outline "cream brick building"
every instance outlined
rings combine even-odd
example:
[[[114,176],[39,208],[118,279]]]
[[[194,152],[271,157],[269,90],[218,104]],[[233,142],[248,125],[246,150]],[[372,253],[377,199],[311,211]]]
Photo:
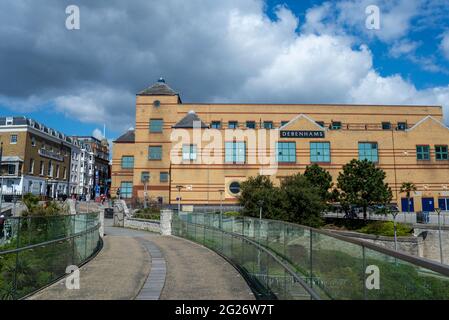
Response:
[[[136,95],[136,127],[114,141],[112,168],[112,195],[119,187],[123,198],[143,199],[144,193],[143,177],[149,175],[148,191],[151,198],[166,204],[176,205],[180,194],[182,205],[219,205],[222,200],[225,205],[236,205],[240,182],[259,173],[269,174],[276,184],[285,176],[304,171],[307,165],[317,163],[331,173],[335,181],[342,166],[354,158],[372,160],[387,173],[387,180],[393,191],[394,202],[405,209],[407,203],[400,191],[402,182],[414,182],[419,190],[413,196],[412,211],[431,210],[438,206],[449,210],[449,161],[448,152],[449,130],[443,123],[442,106],[333,105],[291,104],[227,104],[183,103],[179,95],[162,80]],[[244,134],[233,138],[223,138],[219,145],[212,148],[213,156],[222,158],[220,163],[205,163],[204,156],[210,154],[211,131],[222,133],[234,128],[241,129]],[[265,147],[260,143],[265,137],[267,141],[266,151],[276,159],[275,171],[271,170],[274,163],[265,164],[256,155]],[[182,144],[171,136],[177,131],[194,136],[194,129],[201,134],[201,139]],[[256,137],[256,146],[244,133],[252,132]],[[173,161],[173,156],[181,157],[181,161]],[[193,129],[195,122],[200,128]]]

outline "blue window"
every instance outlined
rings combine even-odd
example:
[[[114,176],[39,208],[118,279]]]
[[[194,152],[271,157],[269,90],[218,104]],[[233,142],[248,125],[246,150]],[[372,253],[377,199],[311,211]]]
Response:
[[[435,146],[435,152],[436,160],[448,160],[448,146],[445,146],[441,145],[439,146]]]
[[[418,145],[420,146],[416,146],[416,152],[417,160],[430,160],[430,147],[427,145]]]
[[[238,128],[238,122],[236,121],[229,121],[228,124],[228,128],[230,129],[234,129]]]
[[[310,142],[310,160],[312,163],[315,162],[330,162],[330,143],[328,142]]]
[[[182,159],[185,160],[196,160],[197,158],[197,146],[195,145],[183,145],[182,155]]]
[[[325,124],[324,121],[316,121],[316,125],[317,124],[322,127],[324,128]]]
[[[150,180],[150,172],[142,172],[141,175],[141,181],[144,182],[149,182]]]
[[[331,124],[331,130],[340,130],[342,127],[342,123],[339,121],[333,121]]]
[[[407,123],[405,122],[398,122],[397,127],[396,129],[400,131],[403,131],[407,129]]]
[[[212,121],[211,126],[212,129],[221,129],[221,122],[219,121]]]
[[[281,127],[289,123],[289,121],[281,121]]]
[[[149,149],[149,160],[161,160],[162,158],[162,146],[150,146]]]
[[[296,143],[294,142],[277,142],[276,146],[276,150],[277,160],[279,162],[296,163]]]
[[[271,121],[264,121],[263,124],[264,129],[273,129],[273,122]]]
[[[122,181],[120,187],[120,194],[121,198],[128,198],[126,199],[132,198],[133,185],[132,182],[126,182]]]
[[[254,129],[256,128],[256,124],[255,121],[247,121],[246,124],[246,128],[250,129]]]
[[[162,132],[163,128],[163,120],[161,119],[150,119],[150,132],[154,133],[158,133]]]
[[[246,143],[244,142],[225,142],[225,162],[228,163],[245,163],[246,153]]]
[[[359,160],[367,160],[373,162],[378,162],[378,148],[377,143],[365,142],[359,142]]]
[[[122,169],[130,169],[134,168],[134,157],[132,156],[123,156],[121,160],[121,165]]]
[[[160,182],[168,182],[169,176],[168,172],[160,172]]]

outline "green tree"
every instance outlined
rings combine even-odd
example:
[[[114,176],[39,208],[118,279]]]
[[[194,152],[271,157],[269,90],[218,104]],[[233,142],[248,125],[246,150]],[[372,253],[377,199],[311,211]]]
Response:
[[[312,227],[317,227],[321,226],[323,222],[322,215],[323,211],[325,208],[325,203],[320,194],[321,191],[319,187],[315,186],[303,175],[299,174],[294,174],[296,175],[286,177],[281,184],[281,191],[283,195],[285,212],[289,213],[288,214],[287,220]]]
[[[324,169],[317,164],[313,164],[307,167],[303,175],[310,181],[312,185],[318,188],[321,196],[324,201],[327,201],[331,199],[331,194],[329,190],[333,187],[332,177],[329,172]]]
[[[411,192],[415,192],[417,189],[416,185],[410,182],[405,182],[403,183],[402,184],[400,190],[401,193],[406,193],[407,203],[407,212],[410,212],[410,205],[409,207],[410,202],[410,198]]]
[[[285,219],[285,214],[282,206],[283,202],[281,193],[279,188],[275,187],[273,183],[268,176],[259,175],[254,177],[250,177],[245,181],[241,183],[241,195],[238,197],[239,203],[243,208],[243,215],[259,217],[260,206],[262,206],[263,214],[263,218],[278,219]]]
[[[379,204],[386,205],[392,200],[392,192],[390,187],[384,181],[386,174],[382,169],[376,167],[375,164],[367,160],[362,161],[354,159],[347,164],[343,166],[343,170],[339,173],[337,186],[342,191],[340,196],[344,202],[357,205],[363,208],[364,219],[366,220],[367,216],[367,210],[368,206]]]

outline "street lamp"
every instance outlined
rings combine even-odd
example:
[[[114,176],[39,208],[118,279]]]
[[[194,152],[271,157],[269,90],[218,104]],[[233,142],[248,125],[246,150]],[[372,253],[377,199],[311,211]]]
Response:
[[[225,190],[221,189],[219,190],[220,196],[220,228],[222,228],[223,212],[223,195]]]
[[[440,208],[436,208],[435,211],[437,212],[438,218],[438,223],[439,241],[440,257],[440,261],[442,264],[444,263],[443,258],[442,238],[441,232],[441,228],[440,219],[441,210]]]
[[[0,172],[1,178],[0,195],[0,213],[1,215],[1,211],[3,199],[3,185],[4,183],[2,169],[1,171],[2,166],[2,162],[3,146],[3,142],[1,142],[0,145]]]
[[[259,219],[262,220],[262,212],[264,201],[265,200],[260,200],[258,201],[259,209]]]
[[[176,185],[176,187],[178,191],[178,215],[181,211],[181,189],[184,188],[182,185]]]

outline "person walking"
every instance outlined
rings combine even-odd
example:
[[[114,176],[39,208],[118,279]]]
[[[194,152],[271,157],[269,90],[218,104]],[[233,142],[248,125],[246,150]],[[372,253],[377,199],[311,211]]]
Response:
[[[0,238],[3,238],[4,234],[4,229],[5,217],[2,213],[0,216]]]

